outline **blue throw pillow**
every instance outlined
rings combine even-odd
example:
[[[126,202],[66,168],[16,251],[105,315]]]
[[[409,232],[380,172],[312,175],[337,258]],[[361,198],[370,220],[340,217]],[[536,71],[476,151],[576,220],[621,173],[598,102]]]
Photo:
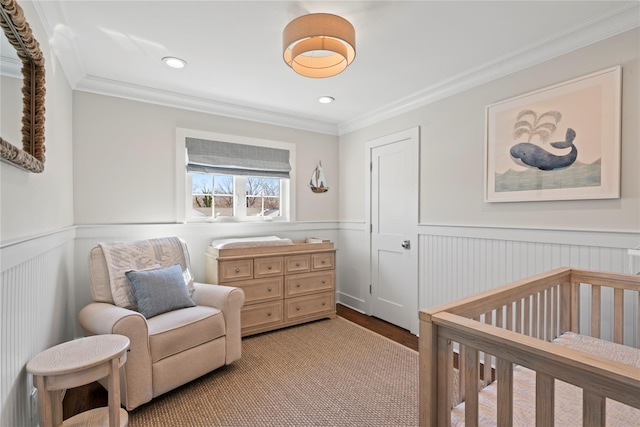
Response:
[[[184,281],[182,269],[180,263],[169,267],[138,271],[132,270],[124,273],[131,284],[139,312],[147,319],[160,314],[180,308],[191,307],[195,306]]]

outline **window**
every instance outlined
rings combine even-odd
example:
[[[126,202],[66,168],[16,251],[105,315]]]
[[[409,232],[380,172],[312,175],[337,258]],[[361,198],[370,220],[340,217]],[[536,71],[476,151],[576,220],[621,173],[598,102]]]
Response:
[[[191,173],[192,189],[192,218],[210,218],[231,217],[235,218],[250,217],[268,217],[272,219],[281,219],[282,188],[287,186],[283,179],[254,176],[241,176],[195,173]]]
[[[178,131],[183,152],[186,148],[186,163],[185,196],[186,201],[185,220],[190,222],[220,220],[252,220],[291,221],[292,217],[290,196],[294,172],[291,166],[295,161],[295,148],[294,144],[209,134],[205,138],[186,135],[182,137]]]

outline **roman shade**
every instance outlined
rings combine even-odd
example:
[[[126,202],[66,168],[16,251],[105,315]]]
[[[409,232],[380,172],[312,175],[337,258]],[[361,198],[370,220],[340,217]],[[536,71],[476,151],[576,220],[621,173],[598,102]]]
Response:
[[[288,178],[291,167],[289,161],[289,150],[283,149],[225,142],[193,138],[186,138],[186,146],[188,159],[187,168],[189,172],[212,173],[230,175],[236,175],[270,177]]]

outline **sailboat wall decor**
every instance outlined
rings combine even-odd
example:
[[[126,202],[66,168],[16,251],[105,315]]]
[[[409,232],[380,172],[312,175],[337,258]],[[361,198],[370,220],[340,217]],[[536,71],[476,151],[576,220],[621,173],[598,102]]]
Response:
[[[326,180],[322,166],[321,162],[319,162],[317,167],[315,168],[313,173],[309,182],[309,186],[314,193],[322,193],[326,192],[330,189],[327,185]]]

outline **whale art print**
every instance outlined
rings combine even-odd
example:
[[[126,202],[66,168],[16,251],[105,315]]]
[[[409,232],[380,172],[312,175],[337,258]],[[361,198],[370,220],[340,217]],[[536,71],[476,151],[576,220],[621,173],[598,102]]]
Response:
[[[608,69],[509,99],[487,106],[485,201],[494,202],[615,198],[620,196],[620,142],[621,66]]]

